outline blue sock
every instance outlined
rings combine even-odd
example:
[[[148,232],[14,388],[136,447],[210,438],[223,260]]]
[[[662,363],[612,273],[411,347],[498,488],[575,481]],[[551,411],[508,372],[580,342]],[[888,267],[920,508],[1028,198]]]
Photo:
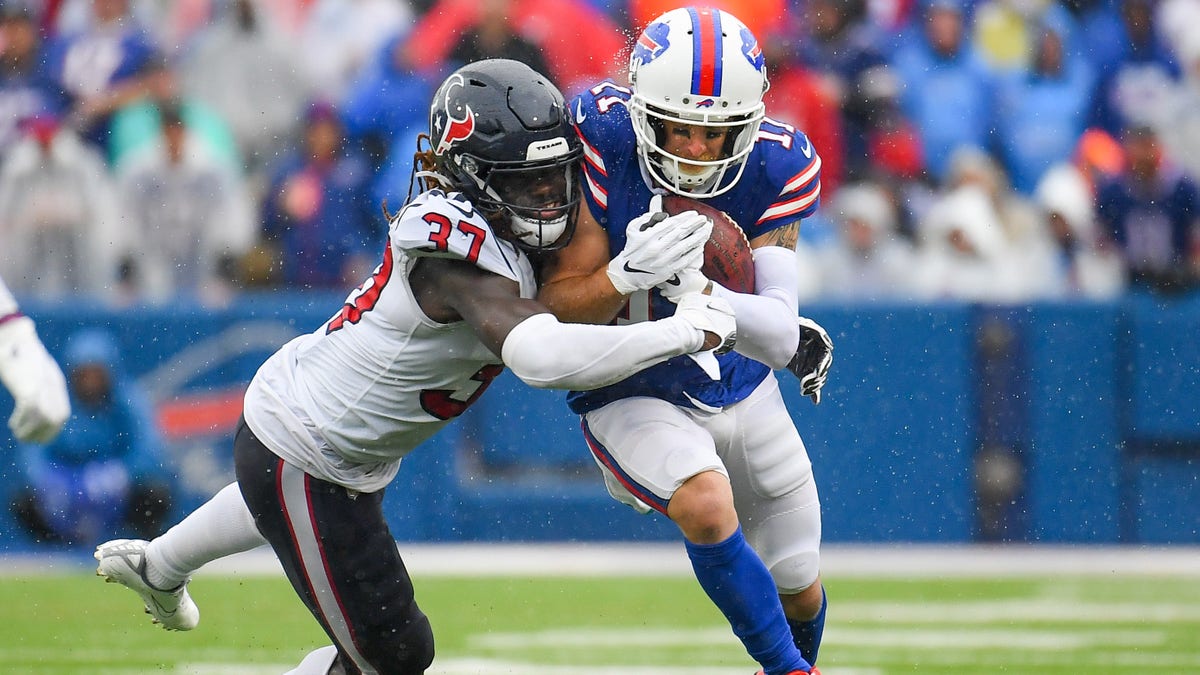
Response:
[[[801,622],[796,622],[789,619],[788,622],[795,645],[807,661],[812,664],[816,662],[825,622],[827,603],[827,597],[822,586],[822,603],[819,611],[815,618],[809,621]]]
[[[720,543],[708,545],[694,544],[685,540],[685,545],[698,582],[729,622],[735,634],[744,645],[749,655],[761,664],[766,673],[773,675],[800,669],[807,671],[809,667],[795,646],[770,573],[757,555],[747,544],[740,528],[732,536]]]

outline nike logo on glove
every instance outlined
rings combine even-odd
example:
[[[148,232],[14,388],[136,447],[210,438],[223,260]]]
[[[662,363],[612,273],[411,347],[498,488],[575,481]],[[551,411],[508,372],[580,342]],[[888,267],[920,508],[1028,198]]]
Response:
[[[623,269],[628,272],[642,274],[651,274],[651,272],[646,270],[639,269],[631,266],[629,262],[625,262]]]
[[[675,286],[680,286],[681,282],[677,274],[664,281],[666,283]]]

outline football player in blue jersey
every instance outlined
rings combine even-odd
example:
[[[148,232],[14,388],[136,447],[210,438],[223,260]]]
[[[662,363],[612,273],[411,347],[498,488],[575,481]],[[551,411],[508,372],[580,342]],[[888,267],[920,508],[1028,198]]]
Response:
[[[430,117],[430,149],[416,157],[424,190],[392,218],[380,265],[325,325],[286,344],[259,369],[248,387],[234,444],[237,481],[154,541],[117,539],[97,547],[98,574],[136,591],[155,621],[172,630],[191,630],[200,616],[187,591],[188,576],[209,561],[269,542],[301,599],[334,643],[310,654],[292,674],[371,673],[407,675],[424,672],[433,658],[433,632],[421,609],[382,510],[383,489],[395,478],[401,459],[470,406],[505,366],[534,387],[567,389],[601,387],[673,356],[719,348],[732,340],[736,322],[728,302],[695,292],[679,297],[678,313],[661,321],[622,327],[561,323],[537,302],[532,256],[568,243],[577,216],[580,148],[561,95],[545,78],[516,61],[498,59],[469,64],[450,75],[435,94]],[[631,226],[631,244],[621,255],[631,266],[680,272],[698,268],[708,231],[704,218],[692,210],[665,219],[645,218]]]
[[[678,294],[703,290],[725,299],[734,307],[739,337],[733,351],[717,357],[719,372],[688,356],[670,359],[611,386],[569,394],[569,407],[582,416],[585,437],[613,497],[641,511],[665,513],[680,529],[698,581],[766,675],[814,672],[827,605],[819,574],[820,515],[817,490],[806,448],[785,405],[773,370],[789,368],[801,379],[801,391],[818,403],[832,357],[832,343],[820,325],[798,316],[796,246],[801,219],[813,214],[819,202],[821,159],[803,132],[765,116],[762,98],[768,86],[762,52],[753,34],[736,17],[713,8],[688,8],[672,10],[645,27],[632,51],[628,88],[606,81],[575,98],[569,105],[584,148],[584,193],[587,204],[572,242],[545,268],[539,299],[565,321],[630,323],[671,315]],[[755,292],[734,293],[691,269],[679,275],[621,264],[628,225],[660,207],[654,195],[668,192],[701,200],[729,214],[745,232],[754,251]]]

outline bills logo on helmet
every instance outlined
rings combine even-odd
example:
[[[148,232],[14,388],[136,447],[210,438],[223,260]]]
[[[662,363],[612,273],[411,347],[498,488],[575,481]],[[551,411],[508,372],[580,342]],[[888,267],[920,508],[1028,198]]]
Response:
[[[743,27],[740,31],[740,35],[742,40],[742,53],[756,70],[762,71],[765,66],[765,61],[762,50],[758,42],[754,36],[748,29]]]
[[[636,61],[643,65],[647,64],[653,61],[671,46],[668,38],[669,28],[666,23],[652,23],[642,33],[635,44],[631,57],[631,61]]]
[[[697,102],[696,105],[697,108],[707,108],[712,107],[715,103],[714,99],[708,98]]]
[[[437,146],[434,151],[436,155],[441,155],[450,149],[453,144],[468,139],[475,131],[475,117],[469,105],[464,104],[462,108],[464,112],[462,118],[454,118],[448,114]],[[465,87],[465,83],[462,75],[454,74],[447,82],[445,86],[445,107],[448,112],[455,107],[451,102],[453,89]]]

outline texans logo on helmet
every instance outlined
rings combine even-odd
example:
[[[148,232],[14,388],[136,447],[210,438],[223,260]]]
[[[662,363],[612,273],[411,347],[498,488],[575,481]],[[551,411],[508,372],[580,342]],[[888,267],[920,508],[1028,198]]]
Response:
[[[753,34],[746,28],[741,28],[740,33],[742,41],[742,53],[756,70],[762,71],[765,66],[765,61],[762,50]]]
[[[641,35],[635,44],[631,59],[639,62],[643,65],[650,63],[664,52],[671,45],[668,38],[669,28],[666,23],[652,23]]]
[[[458,74],[454,74],[447,82],[445,86],[445,108],[447,112],[446,126],[443,130],[437,146],[434,151],[436,155],[441,155],[451,148],[454,143],[462,141],[470,137],[475,129],[475,117],[469,105],[463,105],[464,115],[460,120],[449,115],[449,111],[453,108],[451,104],[451,94],[456,87],[461,88],[465,86],[464,78]]]

